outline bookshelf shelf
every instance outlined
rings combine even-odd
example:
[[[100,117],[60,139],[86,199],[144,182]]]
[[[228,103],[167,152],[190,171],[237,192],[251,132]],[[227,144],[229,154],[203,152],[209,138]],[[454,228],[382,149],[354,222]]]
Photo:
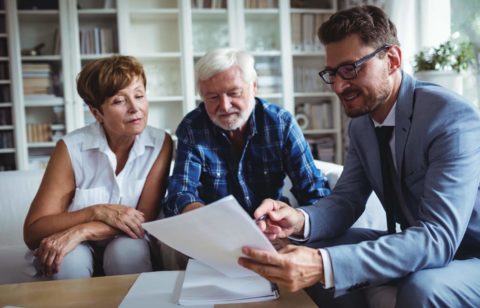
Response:
[[[219,15],[223,15],[228,13],[227,9],[200,9],[196,8],[198,9],[192,9],[192,15],[201,15],[210,16]]]
[[[59,10],[18,10],[18,15],[20,18],[26,16],[24,17],[28,17],[35,16],[33,17],[39,16],[43,16],[47,17],[54,16],[58,16],[59,12]]]
[[[28,96],[26,96],[25,103],[25,107],[45,107],[62,106],[65,104],[64,103],[63,99],[59,98],[60,99],[42,99],[28,100]]]
[[[46,148],[51,148],[55,147],[56,143],[54,142],[31,142],[33,143],[28,143],[28,147],[33,149]]]
[[[115,53],[100,53],[98,54],[82,54],[81,56],[81,60],[84,61],[88,61],[95,60],[112,56]]]
[[[308,9],[292,8],[290,11],[290,13],[301,14],[332,14],[336,12],[336,9]]]
[[[248,8],[250,9],[245,9],[245,13],[247,16],[250,15],[272,15],[280,13],[278,8]]]
[[[80,9],[79,11],[78,9],[79,18],[81,18],[85,16],[99,17],[110,16],[114,16],[117,14],[117,10],[115,9]]]
[[[153,97],[148,97],[148,101],[151,103],[175,103],[182,102],[183,100],[183,96],[151,96]]]
[[[61,55],[38,55],[36,56],[22,56],[21,59],[23,61],[35,62],[54,61],[60,61],[62,60]]]
[[[0,148],[0,154],[11,154],[16,152],[16,149],[14,148]],[[1,157],[0,159],[2,159]]]
[[[12,125],[0,125],[0,131],[13,130],[14,128],[14,126]]]
[[[167,20],[172,20],[176,19],[179,13],[179,9],[137,9],[131,11],[130,14],[131,19],[134,20],[151,21],[155,21],[155,19],[160,18]]]
[[[254,51],[250,53],[255,57],[277,57],[281,56],[281,51],[279,50],[267,50],[263,51]]]

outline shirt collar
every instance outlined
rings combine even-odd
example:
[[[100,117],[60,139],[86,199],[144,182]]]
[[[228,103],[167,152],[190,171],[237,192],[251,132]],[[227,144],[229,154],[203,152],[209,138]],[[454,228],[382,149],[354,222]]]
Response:
[[[395,122],[396,106],[397,102],[396,100],[393,106],[387,116],[383,122],[384,123],[380,123],[376,121],[372,118],[371,119],[375,127],[384,126],[395,126]]]
[[[89,126],[89,132],[87,140],[83,144],[82,150],[88,150],[97,149],[104,153],[110,152],[111,150],[108,145],[107,139],[103,127],[97,121],[95,123]],[[150,134],[146,133],[146,128],[141,134],[136,136],[134,143],[130,152],[129,156],[133,158],[140,156],[145,152],[145,147],[154,147],[154,138]]]

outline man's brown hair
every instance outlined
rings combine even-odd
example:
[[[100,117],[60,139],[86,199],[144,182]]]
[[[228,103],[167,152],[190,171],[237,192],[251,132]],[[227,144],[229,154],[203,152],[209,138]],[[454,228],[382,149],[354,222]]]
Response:
[[[383,10],[375,6],[366,5],[352,8],[340,11],[332,15],[326,22],[322,24],[318,31],[318,36],[321,42],[325,45],[330,43],[337,42],[351,35],[356,34],[365,45],[378,48],[385,44],[394,45],[399,45],[396,27]]]
[[[99,109],[106,99],[113,96],[120,90],[126,87],[137,77],[141,78],[146,88],[146,78],[142,64],[134,58],[129,56],[120,56],[116,55],[91,62],[84,66],[77,78],[77,91],[87,105]]]

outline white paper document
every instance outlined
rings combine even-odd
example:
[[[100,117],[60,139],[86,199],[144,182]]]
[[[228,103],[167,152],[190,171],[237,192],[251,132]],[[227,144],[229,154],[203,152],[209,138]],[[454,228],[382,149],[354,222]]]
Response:
[[[217,304],[242,303],[273,300],[277,299],[279,295],[276,287],[267,280],[258,275],[243,277],[228,277],[208,266],[194,259],[190,259],[188,263],[180,294],[179,304],[186,306],[196,305]]]
[[[237,277],[256,275],[257,274],[237,264],[238,258],[242,256],[241,247],[248,246],[272,252],[277,252],[272,244],[260,230],[254,221],[243,209],[233,196],[227,196],[207,206],[176,216],[142,224],[143,228],[161,241],[179,251],[210,266],[228,276]]]
[[[131,287],[119,306],[119,308],[179,308],[178,301],[180,292],[184,279],[184,271],[160,271],[158,272],[153,272],[141,273]],[[194,306],[197,308],[214,308],[213,304],[204,305]]]

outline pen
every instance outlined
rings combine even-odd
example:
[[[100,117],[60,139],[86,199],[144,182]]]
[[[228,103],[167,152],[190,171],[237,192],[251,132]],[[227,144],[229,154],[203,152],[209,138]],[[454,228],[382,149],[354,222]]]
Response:
[[[267,214],[265,214],[261,216],[256,219],[255,218],[255,222],[265,221],[268,217]]]

